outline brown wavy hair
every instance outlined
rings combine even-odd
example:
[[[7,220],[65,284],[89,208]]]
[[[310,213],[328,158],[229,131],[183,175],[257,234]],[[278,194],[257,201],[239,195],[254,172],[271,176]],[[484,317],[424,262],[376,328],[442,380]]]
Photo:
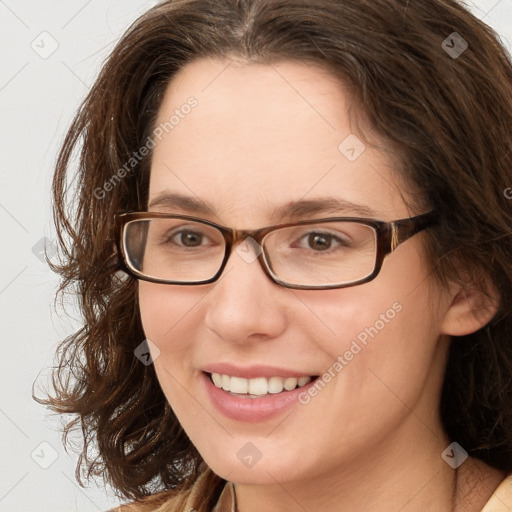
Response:
[[[136,280],[123,274],[114,243],[113,214],[120,210],[145,210],[151,155],[130,160],[151,134],[166,87],[179,69],[202,56],[271,64],[284,59],[323,66],[349,86],[365,120],[397,157],[400,174],[417,193],[416,200],[438,212],[440,223],[426,234],[426,250],[435,277],[443,284],[458,279],[487,291],[490,281],[500,293],[500,309],[491,322],[478,332],[452,340],[440,407],[446,433],[472,455],[505,472],[512,471],[512,201],[507,199],[512,183],[512,68],[509,56],[494,31],[453,0],[182,0],[163,2],[147,12],[128,29],[111,54],[72,123],[59,154],[53,184],[55,222],[59,235],[61,260],[54,268],[62,277],[60,292],[77,294],[84,327],[63,341],[58,352],[59,364],[53,375],[53,391],[41,401],[60,413],[71,413],[74,419],[65,427],[65,436],[77,427],[83,433],[83,449],[77,468],[77,477],[101,475],[123,496],[138,499],[162,489],[186,488],[196,479],[202,459],[189,440],[162,393],[152,366],[144,366],[134,356],[134,350],[145,338],[139,313]],[[444,40],[456,31],[470,46],[456,59],[441,47]],[[455,259],[464,265],[464,278],[456,273]]]

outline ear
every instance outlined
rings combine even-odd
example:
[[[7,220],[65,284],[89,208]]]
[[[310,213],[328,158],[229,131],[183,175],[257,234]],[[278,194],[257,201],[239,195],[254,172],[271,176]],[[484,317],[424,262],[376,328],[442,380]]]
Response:
[[[489,278],[485,283],[485,287],[478,287],[471,283],[467,283],[463,285],[459,285],[452,290],[452,301],[444,316],[441,326],[441,333],[454,336],[462,336],[475,332],[490,322],[498,310],[500,301],[499,292]]]

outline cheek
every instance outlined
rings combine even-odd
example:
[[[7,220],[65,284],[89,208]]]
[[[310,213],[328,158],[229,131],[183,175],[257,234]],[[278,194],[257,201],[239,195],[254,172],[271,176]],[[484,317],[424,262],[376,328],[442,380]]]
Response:
[[[331,458],[334,465],[340,453],[354,453],[379,443],[397,429],[414,408],[425,423],[434,421],[434,415],[426,413],[437,409],[436,403],[444,372],[445,350],[439,350],[437,326],[434,317],[427,314],[430,309],[427,286],[420,286],[412,294],[410,287],[384,294],[376,284],[369,283],[359,289],[357,296],[348,290],[337,297],[337,307],[332,307],[332,300],[310,302],[309,306],[314,310],[322,312],[322,320],[336,332],[330,336],[316,337],[317,348],[328,355],[324,373],[319,377],[326,385],[301,398],[304,410],[311,423],[305,422],[302,427],[307,440],[302,455],[312,457],[326,449],[321,439],[329,439],[329,455],[325,454],[324,463]]]
[[[196,418],[200,418],[202,413],[201,408],[196,407],[196,402],[190,400],[190,395],[186,390],[192,390],[194,375],[192,362],[194,351],[199,337],[197,330],[201,324],[197,319],[197,307],[205,292],[198,289],[183,287],[175,287],[139,281],[139,304],[143,328],[146,338],[152,341],[160,351],[158,357],[154,358],[154,365],[159,383],[168,401],[182,425],[191,428]]]
[[[201,298],[197,291],[184,287],[180,288],[140,281],[139,286],[139,304],[142,323],[146,337],[159,347],[163,360],[154,362],[158,367],[164,360],[166,364],[187,360],[187,353],[193,345],[192,340],[197,322],[193,322],[194,310]],[[172,353],[172,359],[168,355]],[[172,340],[172,347],[169,345]]]
[[[348,400],[356,399],[380,407],[383,398],[392,399],[393,394],[401,397],[408,402],[415,400],[431,377],[431,371],[436,374],[434,388],[442,380],[443,360],[447,346],[441,346],[439,341],[443,296],[437,292],[428,273],[428,267],[418,253],[409,248],[400,255],[398,251],[386,261],[377,279],[357,287],[301,296],[302,300],[310,310],[317,313],[316,318],[311,315],[318,328],[302,326],[310,333],[320,349],[327,354],[330,361],[327,370],[344,378],[333,379],[333,387]]]

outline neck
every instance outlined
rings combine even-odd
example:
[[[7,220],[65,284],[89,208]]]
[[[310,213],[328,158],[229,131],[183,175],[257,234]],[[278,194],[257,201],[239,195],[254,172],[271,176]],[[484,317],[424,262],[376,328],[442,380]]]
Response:
[[[365,452],[371,456],[358,456],[340,466],[315,475],[312,471],[306,478],[299,481],[280,481],[275,477],[272,485],[236,485],[237,512],[259,512],[264,502],[266,512],[303,512],[307,510],[321,510],[325,512],[360,512],[371,510],[383,512],[479,512],[505,475],[474,459],[468,458],[456,471],[441,458],[441,454],[450,443],[440,428],[437,433],[424,426],[423,440],[410,436],[410,443],[404,442],[403,433],[395,436],[397,442],[384,447],[377,443]]]

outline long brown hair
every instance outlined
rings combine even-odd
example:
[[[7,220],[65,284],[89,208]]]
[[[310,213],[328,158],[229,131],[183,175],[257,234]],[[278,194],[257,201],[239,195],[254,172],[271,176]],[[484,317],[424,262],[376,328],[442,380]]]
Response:
[[[102,475],[123,496],[137,499],[158,490],[189,486],[196,478],[201,459],[172,412],[160,388],[153,367],[143,365],[134,356],[134,349],[145,339],[137,302],[137,281],[121,273],[113,237],[113,216],[116,211],[145,209],[151,153],[141,159],[139,150],[153,133],[155,118],[165,89],[176,72],[195,59],[208,56],[265,63],[290,60],[321,65],[349,85],[367,122],[399,159],[400,173],[417,193],[417,202],[436,210],[440,218],[439,226],[426,235],[426,253],[441,284],[463,277],[457,274],[454,259],[463,263],[466,281],[484,289],[491,281],[500,293],[500,309],[492,321],[478,332],[452,340],[441,403],[442,420],[448,435],[474,456],[503,471],[512,471],[512,200],[512,65],[494,32],[453,0],[315,0],[181,0],[164,2],[144,14],[127,31],[113,51],[71,125],[58,158],[53,184],[55,220],[61,244],[61,262],[54,268],[63,276],[61,291],[76,292],[83,317],[83,328],[62,342],[52,395],[42,401],[58,412],[75,414],[65,433],[80,427],[85,442],[79,464],[88,475]],[[460,54],[447,52],[446,39]]]

